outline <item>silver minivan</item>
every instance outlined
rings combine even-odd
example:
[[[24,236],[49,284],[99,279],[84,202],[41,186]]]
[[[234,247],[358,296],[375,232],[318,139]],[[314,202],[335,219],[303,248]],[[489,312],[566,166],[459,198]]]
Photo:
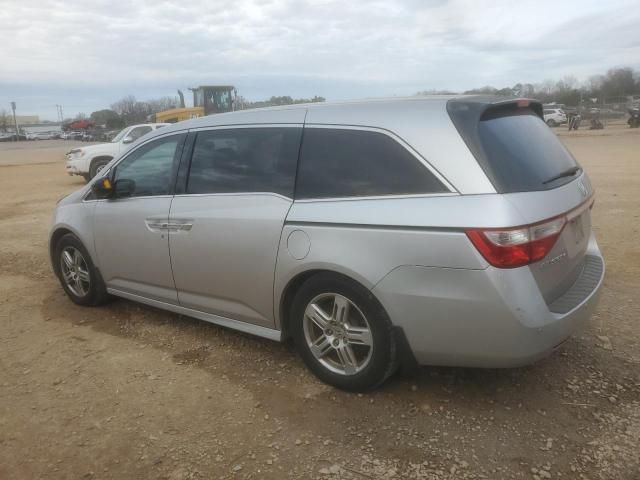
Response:
[[[114,295],[278,341],[292,338],[307,366],[322,380],[344,390],[368,390],[382,384],[399,366],[431,365],[509,367],[531,363],[554,350],[588,319],[595,306],[604,277],[604,263],[590,225],[594,194],[587,175],[544,123],[542,105],[532,100],[474,96],[443,96],[333,104],[300,105],[220,114],[178,123],[143,136],[122,156],[113,160],[90,184],[58,202],[49,239],[52,266],[68,296],[79,305],[99,305]]]

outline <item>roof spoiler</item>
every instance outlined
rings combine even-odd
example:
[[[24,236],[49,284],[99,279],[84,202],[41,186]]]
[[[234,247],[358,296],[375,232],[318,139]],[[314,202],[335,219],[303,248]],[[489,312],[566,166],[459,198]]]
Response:
[[[469,149],[477,160],[481,160],[484,156],[479,135],[479,126],[481,121],[500,117],[533,113],[544,121],[542,103],[532,99],[512,97],[484,96],[463,96],[450,99],[447,103],[447,111],[453,123]]]
[[[531,110],[543,120],[543,108],[542,103],[536,100],[527,98],[517,97],[481,96],[462,96],[450,99],[447,103],[447,110],[452,117],[463,115],[470,121],[475,122],[489,118],[517,113],[520,108]]]

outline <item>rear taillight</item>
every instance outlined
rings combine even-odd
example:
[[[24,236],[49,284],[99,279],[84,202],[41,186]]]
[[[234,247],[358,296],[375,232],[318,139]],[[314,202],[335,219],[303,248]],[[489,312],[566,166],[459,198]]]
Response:
[[[501,268],[513,268],[523,266],[540,260],[546,256],[552,249],[567,222],[566,217],[562,216],[540,223],[513,228],[501,229],[466,229],[467,236],[482,255],[491,265]]]

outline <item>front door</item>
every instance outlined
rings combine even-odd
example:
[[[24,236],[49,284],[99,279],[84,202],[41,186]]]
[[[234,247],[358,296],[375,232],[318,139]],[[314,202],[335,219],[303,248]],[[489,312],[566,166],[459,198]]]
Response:
[[[274,328],[273,309],[273,289],[275,265],[283,224],[292,202],[296,165],[302,126],[277,127],[223,128],[197,132],[184,195],[174,196],[169,217],[171,261],[180,305],[197,310],[270,328]]]
[[[185,136],[177,134],[163,137],[146,143],[135,149],[116,165],[112,177],[116,193],[113,199],[99,201],[96,210],[94,230],[96,251],[102,276],[108,288],[131,294],[176,304],[177,296],[171,270],[168,247],[168,217],[172,196],[172,184],[183,141]]]

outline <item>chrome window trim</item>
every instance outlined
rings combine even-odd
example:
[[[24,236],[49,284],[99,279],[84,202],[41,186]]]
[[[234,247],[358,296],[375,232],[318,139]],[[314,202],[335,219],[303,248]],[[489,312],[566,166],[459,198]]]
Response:
[[[173,135],[179,135],[185,133],[218,130],[226,130],[244,128],[316,128],[369,131],[384,134],[400,144],[413,156],[425,166],[450,192],[411,194],[399,194],[347,197],[331,197],[296,199],[274,192],[227,192],[173,195],[176,197],[196,197],[246,195],[267,195],[274,196],[297,203],[334,202],[372,200],[425,198],[454,196],[461,195],[452,185],[411,146],[395,133],[385,129],[376,127],[336,124],[312,124],[290,123],[284,124],[270,123],[252,124],[219,125],[174,131],[153,137],[129,151],[104,173],[107,174],[134,151],[152,141]],[[158,198],[163,196],[146,196],[142,197],[131,197],[136,199],[153,198]],[[103,199],[87,200],[83,198],[84,202],[106,201]],[[89,190],[88,195],[92,192]]]
[[[379,200],[402,199],[427,198],[440,197],[448,197],[459,196],[460,194],[456,192],[447,192],[443,193],[421,194],[399,194],[371,196],[345,197],[326,197],[318,198],[296,199],[293,201],[296,203],[305,203],[328,202],[358,201],[365,200]]]
[[[198,127],[189,129],[189,132],[195,132],[195,133],[203,131],[220,130],[242,129],[251,128],[302,128],[306,125],[302,123],[247,123],[245,124],[235,124],[215,125]]]
[[[459,193],[457,189],[433,166],[418,152],[408,143],[401,137],[394,132],[384,128],[369,126],[350,125],[342,124],[327,124],[305,123],[305,128],[317,128],[332,129],[351,130],[366,131],[384,134],[398,143],[414,157],[452,193]]]
[[[93,199],[87,200],[83,199],[83,203],[98,202],[105,202],[110,201],[108,202],[121,201],[128,201],[148,199],[165,198],[173,198],[173,195],[148,195],[144,196],[130,197],[125,197],[113,199]]]
[[[452,193],[417,194],[403,195],[367,196],[357,197],[343,197],[321,198],[301,199],[297,200],[275,192],[222,192],[218,193],[183,194],[171,195],[144,196],[136,197],[124,197],[117,200],[129,200],[155,198],[176,198],[191,197],[246,196],[270,196],[277,197],[290,202],[295,203],[337,202],[352,201],[378,200],[413,199],[439,197],[450,197],[459,196],[459,193]],[[93,202],[114,201],[109,199],[86,199],[86,196],[90,195],[91,191],[90,189],[82,200],[86,203]]]
[[[208,193],[180,194],[174,195],[174,198],[191,197],[229,196],[271,196],[278,197],[289,202],[293,202],[293,198],[274,192],[219,192],[217,193]]]

